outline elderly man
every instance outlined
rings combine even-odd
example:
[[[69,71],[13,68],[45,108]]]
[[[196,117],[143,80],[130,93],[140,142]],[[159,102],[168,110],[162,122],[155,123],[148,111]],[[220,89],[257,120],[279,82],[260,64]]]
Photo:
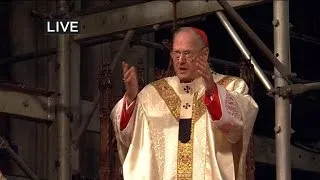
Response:
[[[175,76],[166,78],[150,83],[139,92],[136,69],[123,62],[123,79],[125,83],[126,91],[125,95],[116,105],[112,111],[111,116],[115,130],[120,158],[123,165],[124,180],[170,180],[175,179],[192,180],[224,180],[245,179],[245,160],[249,139],[258,110],[258,106],[248,93],[248,87],[242,79],[234,77],[213,73],[208,64],[209,51],[207,35],[201,30],[191,27],[183,27],[175,32],[173,42],[173,48],[171,54],[175,72]]]

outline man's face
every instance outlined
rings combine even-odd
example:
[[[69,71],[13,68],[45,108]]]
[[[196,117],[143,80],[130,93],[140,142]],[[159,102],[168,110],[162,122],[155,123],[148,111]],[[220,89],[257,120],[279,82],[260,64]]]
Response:
[[[171,54],[172,59],[176,76],[180,79],[181,82],[190,82],[200,76],[197,72],[197,68],[196,63],[199,59],[200,58],[205,58],[206,54],[203,50],[205,50],[205,49],[197,39],[193,32],[186,31],[184,32],[179,32],[175,37],[173,43],[173,48]]]

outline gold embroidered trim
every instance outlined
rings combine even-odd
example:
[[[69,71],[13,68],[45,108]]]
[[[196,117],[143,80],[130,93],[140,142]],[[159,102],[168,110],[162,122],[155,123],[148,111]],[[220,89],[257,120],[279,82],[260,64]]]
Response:
[[[238,79],[236,77],[228,76],[227,76],[223,78],[216,83],[224,87],[227,87],[229,83],[235,80],[236,79]]]
[[[181,99],[180,101],[180,99],[174,90],[168,83],[165,79],[161,79],[151,83],[155,88],[161,97],[165,102],[167,106],[176,119],[177,120],[181,119],[180,118]]]
[[[196,111],[193,113],[195,113],[194,116],[194,121],[197,122],[202,116],[203,115],[205,114],[207,108],[206,107],[204,103],[203,104],[204,95],[202,96],[201,97],[197,99],[195,106]]]
[[[206,108],[203,102],[203,95],[201,98],[197,98],[198,96],[198,92],[194,94],[193,101],[191,129],[191,133],[189,142],[185,143],[181,143],[178,139],[178,144],[177,167],[177,180],[192,180],[193,164],[193,149],[194,129],[194,125],[197,120],[199,120],[202,115],[206,112]],[[168,83],[165,79],[161,79],[152,83],[151,83],[155,88],[161,97],[165,102],[167,106],[176,119],[179,120],[180,116],[181,101],[180,99],[172,87]]]
[[[177,174],[177,179],[180,180],[192,180],[193,164],[193,149],[194,129],[194,125],[196,121],[195,121],[198,115],[199,116],[197,112],[200,112],[201,109],[198,109],[202,106],[198,104],[200,102],[204,103],[200,100],[197,100],[198,93],[197,91],[194,95],[193,100],[192,116],[191,125],[191,133],[189,142],[185,143],[181,143],[178,139],[178,147]]]

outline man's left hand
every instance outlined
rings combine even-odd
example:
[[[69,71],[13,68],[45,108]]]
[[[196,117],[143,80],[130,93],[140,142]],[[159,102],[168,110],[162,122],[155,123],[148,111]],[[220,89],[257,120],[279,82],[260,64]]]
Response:
[[[204,85],[206,89],[206,93],[209,95],[212,95],[216,88],[216,83],[214,81],[208,61],[202,57],[198,57],[196,65],[198,70],[196,71],[200,74],[204,81]]]

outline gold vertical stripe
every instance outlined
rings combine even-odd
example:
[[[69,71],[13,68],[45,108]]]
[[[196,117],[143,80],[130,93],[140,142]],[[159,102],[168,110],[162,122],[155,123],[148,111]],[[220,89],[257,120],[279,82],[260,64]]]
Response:
[[[198,99],[198,92],[194,93],[193,102],[192,114],[191,127],[191,135],[189,142],[185,143],[181,143],[178,139],[177,172],[177,180],[192,180],[193,166],[193,162],[194,128],[195,123],[204,115],[206,111],[206,107],[203,102],[204,95]],[[161,97],[165,102],[167,106],[176,119],[179,120],[180,116],[181,101],[180,99],[172,87],[168,83],[165,79],[161,79],[152,83],[151,83],[155,88]],[[229,80],[225,79],[222,84],[227,83]]]
[[[161,79],[157,81],[151,83],[157,91],[161,97],[165,102],[167,106],[178,122],[179,118],[180,120],[180,115],[181,101],[180,99],[174,90],[168,83],[165,79]]]
[[[204,101],[204,95],[202,96],[196,100],[195,107],[194,117],[194,121],[197,122],[202,116],[203,115],[204,115],[207,109],[203,101]]]
[[[196,115],[199,110],[198,108],[202,106],[198,105],[198,103],[202,101],[197,101],[198,92],[197,91],[194,95],[193,100],[192,116],[191,125],[191,135],[190,140],[186,143],[181,143],[178,139],[178,145],[177,174],[177,179],[180,180],[192,180],[193,164],[193,150],[194,130],[194,126],[196,118],[197,118]]]

